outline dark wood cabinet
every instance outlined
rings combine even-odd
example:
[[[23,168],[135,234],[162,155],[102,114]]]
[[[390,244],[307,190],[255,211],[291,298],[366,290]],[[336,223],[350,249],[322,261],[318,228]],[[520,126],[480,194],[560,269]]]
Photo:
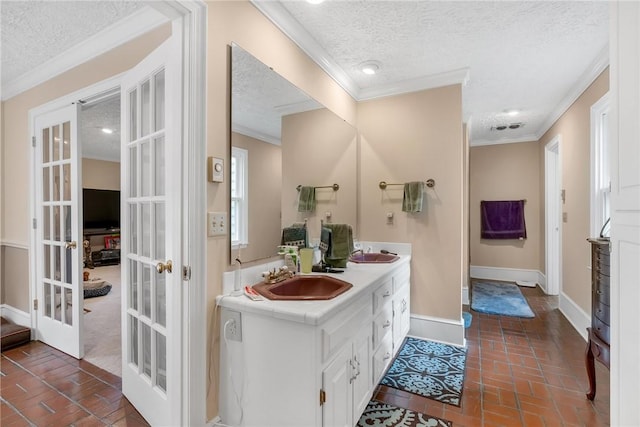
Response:
[[[596,391],[595,368],[595,359],[609,368],[610,364],[610,243],[608,239],[588,239],[591,245],[591,264],[592,268],[591,281],[592,294],[591,327],[587,328],[588,334],[588,341],[586,350],[585,361],[590,387],[586,397],[592,401],[595,397]]]

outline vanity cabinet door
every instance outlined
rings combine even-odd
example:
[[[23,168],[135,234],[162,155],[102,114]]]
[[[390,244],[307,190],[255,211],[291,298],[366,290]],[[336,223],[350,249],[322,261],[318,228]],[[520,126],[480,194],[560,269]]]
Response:
[[[322,377],[323,388],[326,398],[322,408],[323,416],[323,421],[322,425],[325,427],[353,427],[353,404],[352,381],[353,374],[352,363],[352,345],[346,345],[339,353],[323,372]]]
[[[364,411],[371,397],[372,381],[372,349],[371,328],[363,328],[356,339],[353,344],[353,354],[352,363],[355,370],[353,377],[353,415],[352,426],[358,422],[360,416]]]

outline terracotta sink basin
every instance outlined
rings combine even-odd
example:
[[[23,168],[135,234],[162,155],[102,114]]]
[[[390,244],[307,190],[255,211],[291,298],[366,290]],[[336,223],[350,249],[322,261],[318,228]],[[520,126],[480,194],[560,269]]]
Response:
[[[332,277],[324,276],[296,276],[275,284],[260,283],[253,286],[255,290],[266,298],[272,300],[326,300],[334,298],[343,293],[353,286],[349,283]]]
[[[397,255],[380,253],[361,253],[353,255],[348,260],[355,263],[391,263],[396,261],[400,258]]]

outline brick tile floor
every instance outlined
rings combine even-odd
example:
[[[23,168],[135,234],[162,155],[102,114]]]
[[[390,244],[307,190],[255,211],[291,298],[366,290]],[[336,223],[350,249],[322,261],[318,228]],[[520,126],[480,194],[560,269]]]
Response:
[[[520,288],[537,317],[528,319],[482,314],[472,311],[473,317],[471,327],[466,330],[468,352],[465,379],[460,408],[384,386],[378,386],[374,399],[449,420],[456,426],[509,426],[578,426],[593,427],[609,425],[609,372],[601,363],[596,363],[597,393],[593,402],[586,399],[585,394],[588,389],[588,382],[584,361],[586,342],[575,330],[558,309],[558,298],[546,295],[538,288]]]
[[[121,393],[121,378],[105,371],[85,361],[76,359],[39,342],[33,341],[26,345],[3,352],[0,361],[0,425],[4,427],[25,426],[147,426],[149,425]]]

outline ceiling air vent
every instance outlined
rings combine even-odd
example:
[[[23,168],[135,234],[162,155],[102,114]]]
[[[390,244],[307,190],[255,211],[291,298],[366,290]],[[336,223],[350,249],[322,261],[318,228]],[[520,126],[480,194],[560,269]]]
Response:
[[[504,124],[491,127],[491,131],[502,131],[508,129],[516,129],[520,128],[524,126],[524,123],[519,122],[519,123]]]

